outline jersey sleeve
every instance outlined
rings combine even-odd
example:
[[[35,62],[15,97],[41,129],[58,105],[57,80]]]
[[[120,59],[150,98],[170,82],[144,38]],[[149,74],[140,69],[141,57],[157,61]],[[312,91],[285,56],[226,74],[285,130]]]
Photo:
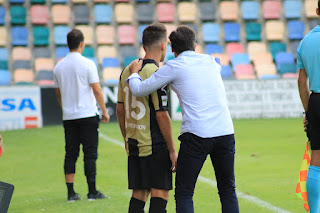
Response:
[[[168,107],[169,103],[167,102],[169,101],[168,94],[168,86],[166,85],[153,92],[151,95],[152,102],[154,106],[155,111],[168,111]]]
[[[55,72],[56,68],[55,67],[53,72],[54,78],[54,88],[59,88],[59,85],[58,80],[56,74],[56,70]]]
[[[297,69],[305,69],[302,58],[301,57],[301,53],[302,43],[301,41],[297,50]]]
[[[93,61],[90,61],[89,65],[88,66],[88,80],[89,84],[100,82],[99,81],[98,71],[96,66]]]
[[[122,86],[123,82],[121,82],[122,76],[122,74],[121,74],[119,79],[118,90],[118,101],[116,102],[120,103],[124,103],[124,92],[122,87],[124,86]]]

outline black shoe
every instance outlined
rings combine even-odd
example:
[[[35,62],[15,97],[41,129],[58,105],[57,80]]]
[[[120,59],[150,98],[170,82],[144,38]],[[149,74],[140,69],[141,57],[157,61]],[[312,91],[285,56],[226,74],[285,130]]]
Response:
[[[81,198],[79,194],[75,193],[71,195],[68,195],[68,200],[66,201],[70,202],[73,202],[79,200],[81,200]]]
[[[90,201],[98,199],[103,199],[107,197],[105,196],[100,192],[98,190],[96,194],[92,194],[88,193],[87,196],[88,200]]]

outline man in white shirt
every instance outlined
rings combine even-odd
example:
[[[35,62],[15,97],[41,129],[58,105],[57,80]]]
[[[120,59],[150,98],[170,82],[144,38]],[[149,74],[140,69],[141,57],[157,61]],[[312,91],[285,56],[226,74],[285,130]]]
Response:
[[[82,53],[85,47],[83,33],[77,29],[72,29],[67,36],[67,40],[70,53],[55,66],[54,71],[54,77],[56,88],[56,94],[63,111],[63,122],[65,134],[65,160],[64,164],[65,178],[68,191],[68,201],[73,201],[80,200],[80,196],[74,191],[73,185],[75,173],[75,166],[79,153],[80,143],[83,147],[85,175],[86,175],[89,191],[87,195],[88,200],[100,199],[105,197],[102,193],[96,190],[96,165],[98,142],[99,121],[97,101],[102,112],[102,122],[108,122],[110,117],[107,112],[102,90],[99,81],[98,72],[96,66],[93,61],[82,56]]]
[[[221,204],[223,213],[235,213],[239,212],[238,202],[235,190],[234,161],[235,147],[234,132],[232,120],[228,109],[226,96],[223,82],[220,73],[221,67],[212,56],[195,53],[195,33],[189,27],[181,26],[170,34],[169,38],[176,58],[170,61],[147,79],[142,81],[138,73],[141,67],[141,61],[136,60],[130,64],[130,70],[132,74],[128,79],[131,91],[136,96],[144,96],[167,84],[169,84],[178,97],[181,104],[182,118],[181,134],[178,139],[181,141],[177,164],[176,185],[175,193],[176,205],[176,209],[178,213],[190,213],[194,212],[193,203],[192,199],[196,182],[204,162],[209,154],[215,171]]]

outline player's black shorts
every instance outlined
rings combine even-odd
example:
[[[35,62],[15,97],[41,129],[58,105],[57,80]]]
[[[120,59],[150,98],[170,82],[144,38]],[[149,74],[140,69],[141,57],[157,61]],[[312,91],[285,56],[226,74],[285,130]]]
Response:
[[[308,121],[307,132],[308,137],[311,144],[311,149],[314,150],[320,150],[320,93],[311,93],[308,105],[307,118]]]
[[[170,190],[172,189],[172,173],[170,169],[172,165],[170,160],[169,153],[167,149],[166,149],[145,157],[131,156],[128,157],[128,177],[129,189],[149,189],[153,188],[157,189]]]

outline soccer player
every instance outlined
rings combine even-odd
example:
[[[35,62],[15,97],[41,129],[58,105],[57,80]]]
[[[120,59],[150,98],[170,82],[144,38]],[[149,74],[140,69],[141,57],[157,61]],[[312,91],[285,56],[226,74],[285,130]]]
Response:
[[[311,213],[319,213],[320,191],[320,50],[320,26],[318,25],[307,34],[300,43],[297,52],[297,67],[299,70],[298,84],[300,96],[306,115],[304,119],[304,122],[309,140],[311,144],[311,149],[312,151],[310,164],[306,183],[309,207]],[[319,16],[320,1],[318,1],[318,7],[315,13]]]
[[[85,176],[86,175],[89,191],[87,195],[88,200],[100,199],[105,197],[102,193],[96,190],[96,165],[98,142],[99,118],[96,103],[98,103],[102,112],[102,122],[109,122],[109,116],[105,104],[102,90],[100,86],[97,68],[93,61],[82,56],[83,51],[85,47],[83,33],[77,29],[72,29],[67,36],[67,43],[70,50],[70,53],[56,65],[53,71],[56,89],[56,94],[63,111],[63,123],[65,135],[65,158],[64,165],[65,179],[68,191],[68,201],[75,201],[81,198],[75,191],[73,186],[75,173],[75,166],[79,153],[80,143],[83,147]]]
[[[182,118],[181,135],[178,137],[181,142],[178,156],[177,165],[175,197],[176,201],[176,209],[178,213],[189,213],[194,212],[193,201],[192,199],[196,182],[202,167],[208,155],[210,155],[215,172],[220,199],[222,206],[222,212],[227,213],[235,213],[239,212],[238,202],[235,190],[234,161],[235,147],[234,130],[232,121],[228,107],[224,86],[220,73],[221,67],[214,58],[209,55],[195,53],[195,33],[191,28],[184,26],[179,26],[176,30],[171,33],[169,37],[172,49],[176,58],[169,61],[161,68],[147,79],[145,80],[138,71],[142,64],[136,59],[130,66],[130,71],[134,73],[128,78],[131,91],[136,96],[147,95],[157,89],[165,85],[170,84],[171,88],[176,92],[180,102],[182,114]]]
[[[172,174],[175,170],[177,156],[172,135],[170,118],[168,114],[168,89],[165,85],[148,96],[142,97],[133,97],[128,84],[124,81],[131,75],[127,66],[120,76],[118,94],[117,115],[119,124],[125,143],[128,156],[128,188],[133,190],[129,208],[129,213],[139,213],[144,212],[144,207],[150,193],[151,192],[150,208],[149,213],[162,213],[166,212],[166,207],[169,196],[169,192],[172,188]],[[142,61],[142,68],[140,72],[142,79],[146,79],[159,69],[159,63],[163,61],[166,53],[167,41],[167,32],[165,26],[159,23],[155,23],[145,28],[142,40],[144,49],[146,54]]]

